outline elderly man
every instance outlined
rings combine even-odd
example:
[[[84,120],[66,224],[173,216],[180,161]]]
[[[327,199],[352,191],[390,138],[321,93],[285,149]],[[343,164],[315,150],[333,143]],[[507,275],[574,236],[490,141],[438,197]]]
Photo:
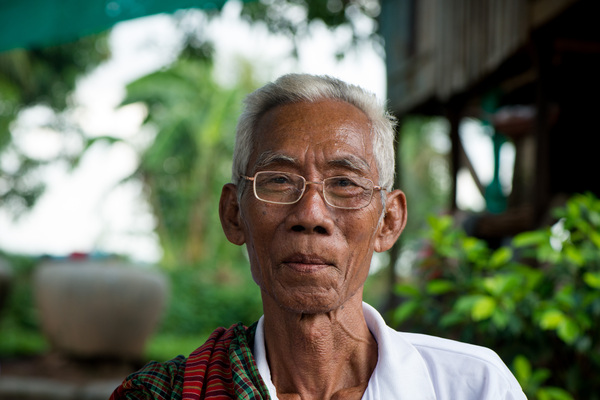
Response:
[[[287,75],[251,94],[238,124],[232,182],[224,186],[219,207],[222,226],[227,237],[233,244],[246,245],[253,277],[262,293],[264,316],[249,328],[239,325],[215,331],[206,343],[187,358],[180,356],[166,363],[151,363],[126,379],[113,395],[114,399],[401,399],[409,400],[428,399],[468,400],[483,399],[526,399],[518,383],[497,355],[488,349],[430,336],[401,333],[389,328],[377,311],[362,301],[363,288],[374,253],[389,250],[401,233],[406,223],[406,199],[401,191],[392,189],[394,165],[394,120],[371,94],[333,78],[304,75]]]

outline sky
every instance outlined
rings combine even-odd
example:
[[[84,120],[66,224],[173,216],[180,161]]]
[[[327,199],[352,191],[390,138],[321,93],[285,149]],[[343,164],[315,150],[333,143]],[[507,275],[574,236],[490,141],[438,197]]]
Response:
[[[170,16],[156,15],[119,23],[112,30],[110,38],[112,58],[80,81],[73,97],[72,117],[81,123],[89,136],[111,135],[123,138],[132,144],[96,145],[87,152],[77,170],[71,171],[64,165],[53,165],[42,170],[42,178],[47,184],[47,190],[32,210],[16,219],[0,207],[0,249],[20,254],[64,256],[74,252],[123,254],[141,263],[156,263],[162,256],[157,236],[153,233],[154,219],[143,197],[141,185],[134,182],[119,183],[136,169],[139,151],[147,144],[148,136],[139,132],[146,110],[135,104],[119,108],[127,83],[169,64],[178,54],[180,34]],[[261,81],[267,82],[284,73],[301,72],[332,75],[373,92],[383,100],[386,95],[386,76],[384,59],[373,49],[365,45],[338,62],[334,56],[338,43],[347,39],[349,32],[342,29],[333,34],[320,24],[314,24],[309,38],[299,43],[299,59],[290,58],[291,43],[287,38],[271,34],[263,27],[251,27],[239,18],[240,4],[228,1],[219,18],[206,25],[206,32],[215,40],[217,80],[224,84],[235,79],[239,58],[251,61]],[[40,127],[49,117],[47,108],[37,107],[23,114],[15,128],[19,133],[17,144],[33,156],[50,158],[64,146],[69,147],[69,136]],[[485,183],[492,177],[492,143],[474,122],[466,121],[461,132],[467,151]],[[459,176],[458,204],[464,208],[483,209],[483,200],[468,175],[463,172]],[[189,24],[206,24],[201,13],[191,13],[186,17]],[[514,154],[508,149],[503,153],[509,165]],[[507,186],[510,181],[510,171],[500,176]]]

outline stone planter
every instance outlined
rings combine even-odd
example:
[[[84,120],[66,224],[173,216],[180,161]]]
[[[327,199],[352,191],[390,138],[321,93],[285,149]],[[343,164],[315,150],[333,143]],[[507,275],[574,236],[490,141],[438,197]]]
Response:
[[[150,268],[132,266],[122,262],[85,260],[79,261],[47,261],[39,266],[34,276],[34,291],[43,331],[55,350],[72,356],[86,358],[113,358],[133,360],[141,358],[147,341],[157,326],[166,304],[168,288],[166,277]]]

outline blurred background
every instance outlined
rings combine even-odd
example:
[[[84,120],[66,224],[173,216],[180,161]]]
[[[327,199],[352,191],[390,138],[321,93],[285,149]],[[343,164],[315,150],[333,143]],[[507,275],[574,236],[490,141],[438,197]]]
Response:
[[[254,322],[262,314],[259,292],[251,278],[244,249],[228,243],[222,233],[216,209],[222,185],[229,181],[236,121],[244,95],[287,72],[303,72],[332,75],[375,92],[398,118],[396,186],[407,193],[409,211],[408,226],[395,248],[374,258],[364,298],[385,314],[391,326],[485,345],[495,349],[514,372],[530,399],[600,399],[600,324],[600,186],[597,147],[600,77],[600,33],[594,21],[600,10],[597,0],[288,0],[283,1],[91,0],[0,2],[0,397],[8,398],[53,398],[106,397],[125,375],[152,359],[163,361],[195,350],[217,326]]]

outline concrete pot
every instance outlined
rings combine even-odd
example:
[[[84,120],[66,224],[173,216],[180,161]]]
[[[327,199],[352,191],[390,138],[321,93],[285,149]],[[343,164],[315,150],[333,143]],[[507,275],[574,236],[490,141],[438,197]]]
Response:
[[[156,328],[166,305],[168,290],[168,285],[165,277],[151,268],[137,267],[119,262],[84,260],[86,261],[54,261],[46,262],[39,266],[34,276],[34,292],[43,330],[53,348],[68,355],[84,358],[113,358],[134,360],[141,358],[147,341]]]

